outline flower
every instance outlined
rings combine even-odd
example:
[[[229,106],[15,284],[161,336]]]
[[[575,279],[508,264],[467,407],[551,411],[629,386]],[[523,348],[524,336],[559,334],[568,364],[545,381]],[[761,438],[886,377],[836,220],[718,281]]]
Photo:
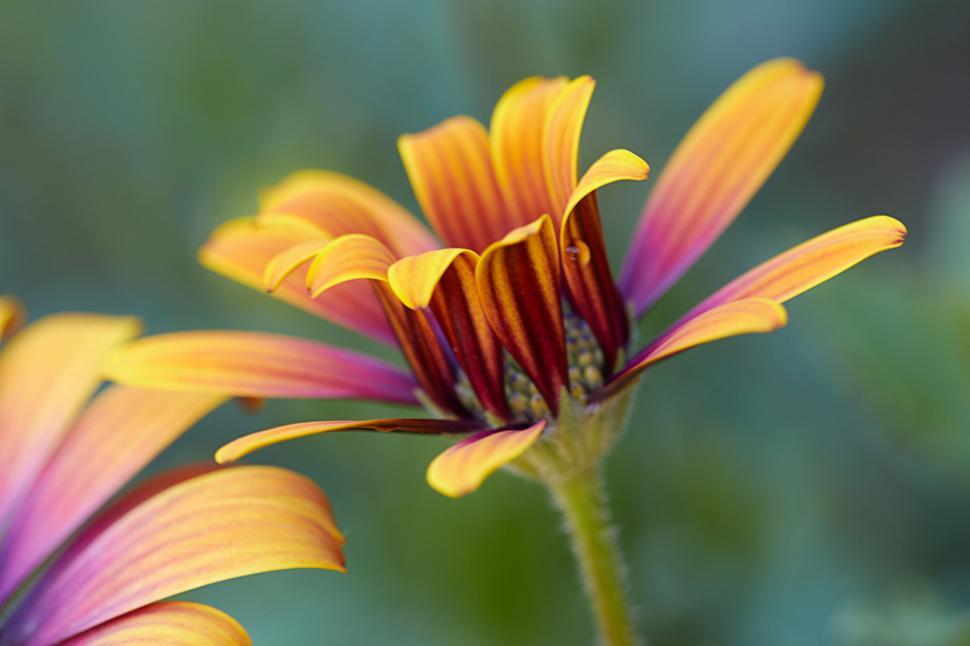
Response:
[[[343,569],[342,540],[324,493],[309,480],[285,469],[260,466],[221,468],[215,465],[180,468],[152,477],[94,515],[132,477],[197,420],[223,401],[220,395],[181,393],[114,384],[99,391],[103,358],[113,348],[137,334],[140,323],[134,318],[81,314],[54,314],[34,323],[12,337],[0,350],[0,543],[0,600],[9,610],[0,621],[0,642],[30,645],[116,643],[250,644],[246,631],[230,616],[205,604],[160,601],[196,587],[244,575],[287,568]],[[0,334],[23,314],[15,299],[0,297]]]
[[[216,458],[227,463],[268,444],[319,433],[360,429],[431,434],[472,433],[438,456],[428,468],[428,483],[449,497],[473,492],[490,473],[512,461],[525,472],[540,470],[557,456],[577,464],[598,459],[612,443],[625,412],[628,391],[649,366],[693,347],[729,336],[774,330],[786,324],[784,302],[876,253],[902,244],[907,229],[891,216],[872,216],[822,234],[752,269],[710,296],[638,352],[631,349],[631,317],[643,316],[735,218],[787,152],[812,113],[822,90],[822,77],[788,58],[758,65],[726,91],[700,119],[673,154],[647,202],[618,281],[613,280],[603,238],[595,191],[615,181],[647,179],[648,164],[628,150],[607,151],[577,180],[577,154],[581,128],[594,86],[592,78],[529,78],[511,87],[497,104],[488,130],[471,117],[458,116],[398,142],[414,193],[440,242],[402,207],[373,188],[342,175],[320,171],[299,172],[263,194],[258,215],[230,222],[215,231],[200,253],[206,266],[401,350],[410,373],[373,359],[313,342],[268,334],[215,331],[184,332],[138,340],[112,356],[108,371],[115,380],[146,386],[250,397],[349,397],[428,406],[439,418],[294,423],[243,437],[222,448]]]

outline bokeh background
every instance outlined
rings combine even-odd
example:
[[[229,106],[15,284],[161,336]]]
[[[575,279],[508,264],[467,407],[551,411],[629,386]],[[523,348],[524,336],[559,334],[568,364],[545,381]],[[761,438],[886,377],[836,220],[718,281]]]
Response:
[[[825,74],[828,85],[819,110],[794,150],[740,219],[640,327],[644,337],[734,275],[797,242],[857,217],[886,212],[905,220],[912,232],[905,248],[878,257],[790,304],[791,325],[774,335],[740,338],[700,349],[659,367],[644,379],[629,433],[609,463],[609,480],[643,626],[657,644],[869,645],[970,643],[970,98],[970,3],[883,0],[566,2],[532,0],[372,2],[88,1],[84,2],[4,2],[0,12],[0,289],[22,296],[34,316],[69,308],[143,315],[150,333],[210,326],[282,332],[368,349],[363,340],[200,268],[194,252],[216,223],[253,212],[259,189],[304,166],[336,169],[364,179],[417,210],[395,149],[395,137],[460,112],[486,119],[501,90],[527,74],[593,74],[599,81],[582,143],[584,163],[615,146],[630,147],[660,169],[681,135],[717,94],[749,67],[772,56],[795,55]],[[187,595],[227,609],[247,626],[258,644],[583,644],[591,630],[559,522],[539,488],[504,473],[460,503],[436,495],[422,482],[425,465],[443,443],[409,437],[349,435],[315,439],[266,450],[258,460],[298,468],[327,488],[348,538],[349,573],[285,572],[221,584]],[[154,468],[208,458],[218,445],[237,435],[289,420],[378,416],[395,410],[332,402],[274,402],[254,416],[229,407],[208,418],[163,456]],[[609,188],[601,196],[611,250],[619,260],[650,183]]]

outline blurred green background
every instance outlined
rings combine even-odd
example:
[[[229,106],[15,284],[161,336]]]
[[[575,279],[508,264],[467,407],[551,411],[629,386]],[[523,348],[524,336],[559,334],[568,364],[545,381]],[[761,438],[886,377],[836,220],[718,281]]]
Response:
[[[254,211],[257,192],[294,169],[320,167],[343,171],[374,184],[417,211],[395,149],[395,137],[462,111],[486,119],[501,90],[527,74],[592,74],[599,82],[583,138],[584,164],[611,147],[630,147],[659,170],[684,131],[723,88],[755,63],[780,55],[797,56],[826,76],[827,88],[818,112],[791,154],[739,220],[641,327],[641,338],[659,329],[702,296],[762,259],[833,226],[876,212],[903,218],[912,232],[905,248],[878,257],[790,304],[791,325],[774,335],[734,339],[687,354],[650,372],[642,385],[630,430],[609,464],[609,478],[643,628],[661,645],[970,644],[970,127],[970,3],[879,0],[619,2],[494,1],[490,2],[258,2],[120,1],[3,2],[0,12],[0,291],[21,295],[35,316],[66,308],[140,314],[151,333],[210,326],[284,332],[367,349],[363,340],[200,268],[194,252],[215,224]],[[462,502],[449,501],[425,487],[422,471],[443,442],[407,437],[351,435],[313,439],[268,450],[257,459],[300,469],[326,487],[348,539],[349,574],[290,571],[216,585],[187,596],[213,603],[241,619],[259,644],[583,644],[591,632],[559,521],[538,487],[502,473]],[[379,416],[394,409],[332,402],[274,402],[254,416],[226,406],[165,453],[156,468],[204,458],[231,437],[285,421]],[[650,183],[608,189],[600,196],[611,250],[618,262]]]

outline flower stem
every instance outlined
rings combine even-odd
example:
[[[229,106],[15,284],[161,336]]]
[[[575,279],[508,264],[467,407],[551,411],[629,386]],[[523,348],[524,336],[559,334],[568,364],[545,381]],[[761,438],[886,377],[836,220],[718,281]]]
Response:
[[[633,614],[627,596],[625,581],[625,569],[615,530],[611,524],[608,501],[600,466],[595,466],[576,472],[563,479],[546,479],[546,484],[563,515],[575,558],[578,564],[588,599],[597,622],[600,645],[605,646],[631,646],[644,643],[637,635]]]

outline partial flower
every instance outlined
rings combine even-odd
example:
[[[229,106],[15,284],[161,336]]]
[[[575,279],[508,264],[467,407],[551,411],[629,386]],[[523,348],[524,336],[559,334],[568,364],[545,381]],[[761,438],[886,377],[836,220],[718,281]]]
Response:
[[[0,624],[0,643],[29,645],[151,643],[250,644],[246,631],[227,614],[202,604],[161,600],[204,585],[244,575],[288,568],[343,569],[342,541],[326,497],[310,480],[285,469],[259,466],[221,468],[214,465],[182,468],[153,477],[105,506],[121,488],[167,446],[224,399],[221,395],[177,392],[119,385],[101,388],[104,357],[140,331],[134,318],[79,314],[56,314],[39,320],[13,336],[0,349],[0,585],[0,602],[7,607]],[[0,297],[0,330],[5,312],[22,311],[13,299]]]
[[[111,357],[109,375],[124,383],[209,394],[260,397],[344,397],[426,405],[439,419],[389,419],[300,423],[263,431],[231,442],[216,457],[226,463],[266,445],[313,434],[352,430],[468,435],[431,462],[428,483],[448,496],[473,492],[490,473],[510,462],[530,474],[556,461],[577,466],[598,461],[622,426],[629,389],[653,364],[693,347],[730,336],[775,330],[787,323],[783,303],[874,254],[903,244],[906,228],[884,214],[863,219],[823,234],[758,266],[703,301],[642,349],[633,348],[630,329],[731,223],[780,162],[811,116],[822,90],[822,78],[793,59],[779,59],[757,66],[728,89],[697,122],[671,157],[645,207],[618,280],[614,281],[601,227],[596,191],[616,181],[647,179],[648,164],[629,150],[607,151],[580,176],[577,144],[595,82],[590,78],[529,78],[513,86],[497,103],[488,129],[471,117],[455,116],[421,133],[403,136],[398,144],[414,193],[436,237],[396,202],[356,180],[324,171],[301,171],[263,194],[258,214],[221,226],[202,249],[201,259],[208,267],[401,350],[408,371],[323,344],[276,335],[218,331],[176,333],[135,341]]]

